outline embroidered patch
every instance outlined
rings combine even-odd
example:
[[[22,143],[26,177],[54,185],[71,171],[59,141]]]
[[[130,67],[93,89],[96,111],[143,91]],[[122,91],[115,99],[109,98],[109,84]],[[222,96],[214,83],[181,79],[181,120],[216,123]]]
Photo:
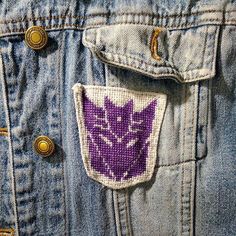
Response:
[[[135,91],[122,88],[75,84],[73,87],[78,127],[79,127],[81,151],[83,160],[88,176],[106,186],[116,189],[124,188],[142,182],[149,180],[152,176],[156,161],[158,137],[166,105],[166,95],[157,93]]]

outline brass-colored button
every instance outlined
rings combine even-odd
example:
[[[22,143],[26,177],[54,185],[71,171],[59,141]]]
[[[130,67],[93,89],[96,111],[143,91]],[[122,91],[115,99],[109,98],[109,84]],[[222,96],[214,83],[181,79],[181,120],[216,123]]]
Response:
[[[25,36],[25,41],[28,46],[35,50],[38,50],[43,48],[47,44],[48,38],[47,33],[42,27],[38,26],[32,26],[26,31]]]
[[[45,136],[38,136],[35,140],[33,145],[36,152],[41,155],[41,156],[46,157],[50,156],[54,151],[55,147],[54,143],[49,137]]]

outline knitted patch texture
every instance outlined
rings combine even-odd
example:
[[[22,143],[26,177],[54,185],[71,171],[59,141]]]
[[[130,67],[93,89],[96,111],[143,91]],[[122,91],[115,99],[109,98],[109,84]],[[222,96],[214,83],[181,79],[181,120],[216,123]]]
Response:
[[[80,142],[83,160],[88,176],[106,186],[116,189],[125,188],[141,182],[148,181],[152,176],[156,162],[158,139],[166,105],[166,95],[157,93],[141,92],[121,88],[75,84],[73,87],[76,112],[80,138]]]

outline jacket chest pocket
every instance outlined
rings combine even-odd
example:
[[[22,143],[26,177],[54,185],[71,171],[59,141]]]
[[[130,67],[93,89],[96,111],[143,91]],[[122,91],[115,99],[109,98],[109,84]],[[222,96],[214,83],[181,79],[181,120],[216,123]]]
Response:
[[[206,144],[209,101],[209,81],[214,77],[218,34],[218,27],[209,25],[202,26],[185,29],[175,29],[171,30],[149,26],[135,25],[114,25],[88,29],[83,32],[83,44],[91,50],[95,58],[105,63],[107,86],[85,85],[75,84],[73,88],[83,161],[88,175],[99,182],[111,188],[123,188],[147,181],[152,177],[155,167],[174,165],[201,158],[206,155]]]

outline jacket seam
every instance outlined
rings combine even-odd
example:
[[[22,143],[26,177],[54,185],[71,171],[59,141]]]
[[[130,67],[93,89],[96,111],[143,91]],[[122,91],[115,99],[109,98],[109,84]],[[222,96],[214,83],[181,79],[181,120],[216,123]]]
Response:
[[[128,188],[126,188],[125,193],[125,200],[126,216],[126,231],[127,229],[128,236],[132,236],[131,226],[130,222],[130,218],[129,203],[129,193]]]
[[[156,166],[156,169],[166,167],[178,166],[191,162],[195,162],[199,160],[192,159],[188,159],[190,160],[182,161],[177,163],[169,164],[164,164]]]
[[[18,236],[19,236],[19,219],[17,197],[16,185],[15,170],[14,165],[15,167],[14,159],[12,139],[12,135],[10,131],[11,125],[10,117],[10,113],[8,101],[6,83],[5,72],[5,68],[4,68],[2,51],[0,49],[0,70],[1,76],[2,78],[0,82],[2,83],[3,87],[3,98],[6,110],[6,117],[7,127],[9,131],[8,142],[9,140],[9,155],[11,182],[13,207],[14,214],[14,218],[15,222],[14,221],[15,229],[15,235]]]
[[[61,91],[61,86],[62,80],[61,82],[62,76],[61,77],[62,59],[61,57],[62,53],[62,46],[65,46],[61,44],[65,41],[61,40],[62,43],[59,45],[58,56],[59,63],[58,66],[58,86],[59,100],[60,118],[60,132],[61,144],[63,145],[63,134],[62,130],[63,130],[62,124],[63,126],[62,117],[62,110]],[[63,180],[63,191],[64,189],[63,197],[64,217],[64,236],[66,236],[68,232],[67,229],[68,229],[67,224],[67,211],[66,196],[66,192],[65,173],[65,164],[63,159],[65,158],[64,155],[63,150],[61,153],[62,165],[61,172],[62,170]],[[63,36],[64,35],[61,35],[61,39]]]
[[[40,26],[43,28],[47,30],[63,30],[61,29],[70,30],[68,29],[75,30],[82,30],[95,27],[109,26],[116,25],[124,25],[128,24],[137,25],[141,25],[157,27],[159,26],[163,27],[167,29],[184,29],[192,27],[197,27],[203,25],[207,25],[212,24],[208,22],[214,22],[215,25],[236,25],[236,18],[234,21],[234,19],[227,21],[222,21],[222,19],[205,19],[203,20],[199,20],[195,22],[197,23],[184,23],[176,25],[172,24],[169,27],[167,23],[165,27],[164,26],[152,23],[148,24],[139,22],[140,23],[135,23],[131,21],[130,22],[126,21],[122,21],[118,22],[110,23],[109,24],[105,23],[87,24],[89,25],[82,26],[82,24],[58,24],[46,26]],[[24,28],[0,31],[0,37],[8,36],[12,34],[12,33],[19,34],[24,34],[26,30],[27,27]],[[217,22],[217,21],[221,21],[222,22]]]
[[[143,63],[152,67],[154,67],[157,65],[151,64],[149,63],[144,60],[140,59],[136,57],[131,56],[128,54],[122,54],[112,51],[107,50],[105,51],[100,51],[105,54],[109,54],[114,55],[121,56],[138,61],[139,63]],[[185,70],[180,70],[174,69],[178,75],[178,71],[181,74],[190,73],[188,72],[197,73],[201,73],[202,68],[197,68],[199,69]],[[173,65],[169,65],[162,59],[165,63],[165,65],[163,62],[163,66],[157,68],[162,68],[164,69],[168,67],[175,67]],[[201,75],[201,77],[203,77],[209,75],[209,73],[208,73]],[[129,65],[136,68],[140,68],[135,66],[134,66],[127,63]],[[118,63],[118,61],[115,61],[114,59],[114,61]],[[123,64],[125,65],[127,64],[125,63]],[[206,44],[205,47],[206,49]],[[189,79],[184,79],[187,80]],[[124,63],[120,63],[122,64]],[[170,68],[172,69],[174,68]],[[146,71],[148,71],[147,69]]]
[[[68,18],[77,19],[87,19],[95,17],[102,17],[107,16],[109,17],[130,15],[137,16],[148,16],[152,17],[169,18],[178,18],[190,16],[195,15],[200,15],[206,13],[231,13],[236,12],[236,10],[223,11],[221,10],[205,10],[201,11],[185,13],[173,14],[166,15],[155,13],[156,14],[146,13],[137,13],[133,12],[121,13],[106,13],[94,14],[90,14],[83,16],[62,15],[58,16],[49,16],[43,17],[29,18],[23,19],[17,18],[19,19],[6,20],[0,21],[0,24],[17,23],[23,22],[26,21],[48,20],[53,19],[64,19]]]
[[[184,158],[185,140],[185,136],[186,132],[185,133],[186,121],[186,114],[187,108],[186,110],[187,102],[186,104],[187,98],[187,92],[186,85],[183,87],[184,91],[184,98],[183,96],[184,102],[184,110],[183,127],[182,125],[183,133],[183,141],[181,143],[181,158]],[[183,202],[184,184],[184,177],[185,171],[184,166],[181,166],[181,193],[180,206],[181,204],[180,211],[180,216],[181,214],[180,223],[180,235],[184,234],[183,233]]]
[[[177,71],[176,69],[170,68],[171,71],[169,72],[165,72],[166,75],[174,75],[172,74],[179,76],[179,75],[183,76],[188,73],[191,72],[195,73],[199,73],[200,75],[193,77],[188,78],[184,78],[181,82],[188,81],[193,81],[198,79],[202,79],[206,77],[207,76],[211,75],[211,72],[208,73],[201,74],[201,71],[201,69],[192,70],[184,71]],[[130,64],[117,61],[114,59],[112,60],[111,58],[111,65],[113,61],[114,62],[124,66],[129,66],[133,68],[139,69],[148,73],[152,73],[155,75],[159,74],[155,72],[154,72],[153,68],[152,70],[143,69],[138,66],[132,65]],[[143,60],[140,60],[136,58],[121,54],[113,53],[112,53],[108,51],[107,52],[103,52],[104,54],[108,54],[107,53],[112,55],[123,56],[127,58],[132,59],[138,61],[138,62],[149,66],[153,67],[155,66],[148,63]],[[168,65],[165,66],[159,67],[158,68],[168,69]],[[98,54],[102,56],[100,53]]]

